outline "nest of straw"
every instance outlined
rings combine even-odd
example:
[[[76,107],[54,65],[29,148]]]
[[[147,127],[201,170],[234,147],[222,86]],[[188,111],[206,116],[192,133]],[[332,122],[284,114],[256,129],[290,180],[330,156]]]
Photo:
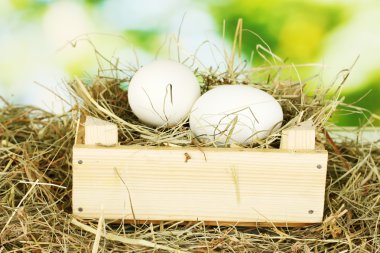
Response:
[[[325,144],[330,153],[327,181],[325,211],[323,223],[300,228],[264,228],[208,227],[201,222],[191,225],[172,223],[135,225],[106,223],[100,237],[96,238],[98,222],[84,222],[73,218],[71,214],[71,149],[73,145],[75,124],[72,114],[54,115],[38,108],[5,104],[0,110],[0,243],[0,252],[97,252],[155,252],[211,252],[215,251],[234,252],[379,252],[380,192],[380,149],[373,146],[347,141],[340,144],[329,143]]]
[[[316,127],[318,132],[322,130],[341,101],[339,95],[343,84],[328,87],[318,86],[310,82],[282,80],[280,74],[284,66],[273,66],[266,68],[258,68],[236,67],[232,73],[227,71],[221,72],[211,69],[202,72],[198,69],[193,70],[200,81],[202,94],[215,87],[227,84],[232,85],[239,84],[248,85],[265,91],[278,100],[283,109],[284,117],[281,128],[274,131],[264,140],[256,140],[244,146],[248,148],[278,148],[282,130],[294,126],[303,121],[311,120]],[[107,77],[98,74],[91,84],[86,84],[78,78],[68,83],[68,90],[83,114],[92,116],[118,124],[120,145],[129,145],[133,144],[155,146],[204,146],[192,134],[186,119],[174,127],[168,128],[152,128],[141,123],[129,108],[127,91],[121,86],[130,81],[130,77],[123,78]],[[251,77],[262,76],[266,75],[266,79],[257,81]],[[313,95],[307,94],[306,90],[310,90],[313,85]],[[209,146],[218,146],[214,143],[208,143]],[[133,76],[132,70],[127,76]]]
[[[237,35],[231,55],[227,57],[225,70],[193,68],[204,92],[220,84],[242,84],[254,86],[271,94],[281,103],[284,113],[284,121],[282,127],[267,138],[250,144],[245,148],[278,148],[280,131],[307,120],[312,120],[319,134],[318,139],[329,150],[329,158],[324,219],[322,223],[299,228],[244,228],[232,226],[207,226],[202,222],[189,225],[181,222],[163,222],[158,225],[115,224],[107,221],[81,221],[71,215],[72,163],[72,150],[78,112],[113,122],[118,125],[121,145],[186,146],[199,145],[192,136],[186,121],[172,128],[151,128],[140,123],[128,107],[127,92],[120,87],[129,81],[136,68],[129,69],[121,79],[119,75],[108,75],[102,70],[90,81],[78,78],[68,83],[68,89],[75,102],[72,110],[62,115],[56,115],[34,107],[13,105],[1,98],[3,105],[0,109],[0,252],[197,252],[380,252],[380,173],[380,148],[347,140],[336,145],[324,129],[335,110],[341,104],[340,91],[349,71],[343,72],[343,82],[326,88],[306,80],[284,78],[294,69],[294,65],[271,64],[267,67],[250,68],[242,61],[235,62],[239,40]],[[113,65],[112,73],[119,69]]]

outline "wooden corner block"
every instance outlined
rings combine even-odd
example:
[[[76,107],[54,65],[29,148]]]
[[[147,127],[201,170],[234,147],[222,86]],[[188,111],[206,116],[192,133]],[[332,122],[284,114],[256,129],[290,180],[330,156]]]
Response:
[[[109,146],[116,145],[118,142],[118,132],[117,125],[113,123],[102,120],[94,117],[88,116],[86,117],[85,126],[85,144],[91,145],[95,145],[96,144]]]
[[[282,131],[282,134],[280,148],[290,150],[315,150],[315,128],[313,125],[312,121],[306,121],[301,123],[294,127]]]

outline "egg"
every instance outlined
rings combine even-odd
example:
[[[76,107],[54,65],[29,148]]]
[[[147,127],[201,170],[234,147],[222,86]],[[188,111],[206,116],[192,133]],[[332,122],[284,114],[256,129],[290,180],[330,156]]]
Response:
[[[277,100],[269,94],[259,89],[246,85],[220,85],[202,95],[194,104],[190,116],[190,128],[196,138],[203,142],[213,142],[217,145],[233,144],[248,144],[258,139],[262,139],[266,137],[273,131],[280,127],[283,119],[283,112],[281,107]]]
[[[200,96],[200,86],[198,81],[194,74],[189,68],[182,64],[171,60],[156,60],[139,69],[132,78],[129,84],[128,91],[128,100],[133,113],[145,124],[156,127],[161,126],[169,127],[177,124],[187,118],[194,103]]]

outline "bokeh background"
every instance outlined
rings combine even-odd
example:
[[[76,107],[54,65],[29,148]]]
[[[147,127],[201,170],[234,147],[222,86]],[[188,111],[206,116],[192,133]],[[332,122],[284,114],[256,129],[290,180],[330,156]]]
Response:
[[[209,40],[208,47],[231,44],[238,19],[243,18],[244,28],[251,30],[260,36],[271,48],[273,52],[290,63],[300,64],[311,63],[319,63],[324,66],[316,71],[322,73],[323,83],[331,84],[340,70],[350,67],[359,56],[343,91],[346,103],[362,107],[380,115],[380,21],[380,1],[376,0],[273,0],[269,1],[261,0],[159,0],[71,0],[0,0],[0,95],[13,103],[32,104],[57,112],[66,109],[48,89],[58,91],[63,83],[74,76],[91,76],[97,73],[98,63],[94,53],[94,47],[106,57],[110,59],[118,59],[124,64],[133,64],[137,66],[154,58],[171,35],[180,33],[181,48],[190,52],[195,52],[205,65],[216,64],[215,57],[206,46],[200,49],[201,44]],[[347,113],[333,119],[340,125],[361,125],[370,114]],[[250,58],[252,50],[260,41],[258,37],[247,31],[243,35],[243,53],[246,58]],[[263,63],[261,57],[255,57],[252,64],[258,66]],[[374,120],[373,124],[380,125],[379,121]]]

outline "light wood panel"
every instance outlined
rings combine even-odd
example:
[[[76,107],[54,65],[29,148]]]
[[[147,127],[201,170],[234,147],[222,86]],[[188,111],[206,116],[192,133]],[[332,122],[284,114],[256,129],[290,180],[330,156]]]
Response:
[[[76,144],[74,148],[73,167],[73,213],[83,218],[96,218],[100,216],[101,206],[105,207],[103,216],[107,219],[151,220],[178,221],[195,221],[202,220],[209,223],[248,224],[266,223],[289,224],[321,222],[323,214],[324,196],[327,161],[327,151],[302,151],[213,148],[201,149],[193,148],[146,147],[132,146],[104,147]]]

